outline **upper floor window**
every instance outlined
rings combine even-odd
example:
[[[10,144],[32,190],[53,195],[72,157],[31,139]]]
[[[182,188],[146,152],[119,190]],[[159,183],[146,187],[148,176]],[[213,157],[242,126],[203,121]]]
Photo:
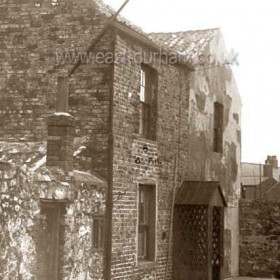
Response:
[[[155,241],[156,207],[156,203],[155,186],[145,185],[140,185],[139,190],[139,195],[138,218],[138,259],[148,261],[154,261],[155,257]]]
[[[140,125],[139,132],[146,138],[150,139],[155,140],[156,134],[156,101],[157,79],[157,72],[152,68],[146,65],[142,65],[141,70],[141,81],[140,96],[141,106],[140,121]]]
[[[214,152],[222,154],[223,152],[223,141],[224,113],[224,107],[221,103],[215,102],[214,105],[214,148]]]

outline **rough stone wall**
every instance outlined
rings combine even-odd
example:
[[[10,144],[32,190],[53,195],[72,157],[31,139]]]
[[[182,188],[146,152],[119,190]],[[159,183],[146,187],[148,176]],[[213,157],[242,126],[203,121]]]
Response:
[[[214,60],[215,64],[207,64],[203,65],[205,69],[198,68],[190,74],[190,106],[189,110],[190,114],[189,120],[190,124],[189,136],[188,171],[186,180],[213,181],[219,181],[228,201],[228,206],[225,210],[224,255],[224,266],[223,271],[224,277],[234,276],[238,276],[238,201],[240,197],[241,155],[241,102],[231,69],[227,66],[223,65],[223,58],[226,53],[221,36],[217,36],[210,44],[205,51],[205,57],[211,56]],[[223,153],[216,153],[213,148],[214,126],[214,104],[216,101],[224,105],[223,145]]]
[[[1,178],[0,201],[0,241],[1,245],[0,258],[0,278],[4,280],[13,279],[21,279],[20,277],[24,276],[24,279],[32,279],[36,271],[36,237],[40,228],[41,224],[40,210],[39,209],[38,202],[31,197],[38,196],[38,190],[30,188],[30,181],[27,177],[23,175],[20,169],[10,169],[9,164],[4,167],[1,163],[0,174]]]
[[[161,65],[155,61],[151,66],[158,71],[158,106],[156,135],[157,141],[148,140],[139,135],[140,79],[141,65],[136,63],[124,63],[117,61],[115,65],[114,76],[114,109],[113,113],[114,119],[113,125],[114,133],[114,175],[113,190],[114,194],[120,192],[124,194],[118,201],[116,194],[113,208],[112,269],[112,279],[165,279],[166,270],[167,268],[167,279],[171,279],[172,247],[170,245],[169,263],[166,267],[167,259],[170,236],[172,195],[173,185],[178,185],[178,172],[179,168],[175,169],[176,157],[179,152],[187,150],[188,128],[188,97],[187,74],[185,69],[177,66]],[[144,263],[137,260],[137,220],[138,216],[137,201],[139,184],[154,184],[156,188],[157,203],[156,244],[156,255],[155,262]],[[148,55],[151,50],[122,35],[117,37],[116,52],[117,57],[126,56],[128,61],[138,52]],[[180,157],[182,170],[187,173],[186,155],[185,153]],[[179,148],[179,126],[181,126],[182,143]]]
[[[280,206],[280,202],[270,202],[246,200],[241,200],[240,203],[240,275],[244,276],[265,277],[271,277],[274,272],[279,271],[280,263],[280,213],[279,215]]]
[[[34,141],[46,139],[47,132],[46,125],[47,116],[55,112],[58,76],[65,75],[74,65],[78,52],[84,52],[104,25],[104,16],[97,12],[92,0],[60,0],[56,1],[50,0],[36,0],[32,1],[13,0],[0,3],[0,90],[0,139],[20,139]],[[112,64],[95,63],[93,54],[86,65],[82,65],[70,80],[69,112],[77,119],[76,134],[80,136],[87,136],[90,140],[87,144],[87,149],[83,152],[83,156],[88,158],[87,170],[93,168],[105,177],[107,170],[107,152],[109,105],[110,87],[112,71]],[[96,47],[94,53],[105,52],[112,50],[111,41],[112,37],[109,31]]]
[[[0,258],[0,278],[4,280],[13,279],[39,279],[37,276],[37,268],[38,254],[37,247],[41,230],[44,226],[45,218],[41,213],[41,201],[45,199],[58,203],[54,197],[62,193],[66,193],[66,197],[70,200],[65,204],[65,213],[62,217],[60,223],[63,233],[60,244],[60,275],[61,279],[102,279],[103,267],[103,255],[102,251],[95,251],[92,246],[92,236],[93,214],[104,213],[105,199],[104,193],[105,189],[100,188],[84,183],[73,182],[67,187],[57,181],[52,182],[51,180],[41,181],[39,179],[53,176],[54,173],[45,168],[41,168],[35,175],[20,167],[17,168],[6,163],[0,163],[0,224],[1,228],[0,241],[1,245]]]

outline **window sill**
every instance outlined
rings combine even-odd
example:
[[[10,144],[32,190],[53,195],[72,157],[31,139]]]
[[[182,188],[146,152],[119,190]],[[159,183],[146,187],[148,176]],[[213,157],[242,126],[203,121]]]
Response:
[[[145,269],[151,269],[155,268],[155,262],[153,261],[142,260],[138,260],[138,266]]]

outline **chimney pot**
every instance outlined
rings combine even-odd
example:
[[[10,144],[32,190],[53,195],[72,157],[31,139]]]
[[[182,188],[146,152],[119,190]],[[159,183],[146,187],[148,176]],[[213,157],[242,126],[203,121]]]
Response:
[[[266,165],[269,165],[276,169],[278,168],[278,163],[277,156],[273,155],[274,156],[267,156],[267,160],[265,162]]]

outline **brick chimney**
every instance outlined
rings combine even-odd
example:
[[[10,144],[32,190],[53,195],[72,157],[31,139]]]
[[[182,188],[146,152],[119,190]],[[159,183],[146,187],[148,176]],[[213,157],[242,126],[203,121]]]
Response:
[[[74,137],[75,129],[75,119],[71,115],[67,113],[68,107],[68,83],[67,79],[63,78],[59,78],[58,83],[57,106],[57,113],[49,117],[47,122],[48,126],[47,154],[47,160],[46,165],[50,167],[60,167],[70,172],[73,168]]]
[[[276,156],[267,156],[267,160],[265,162],[266,165],[269,165],[273,167],[271,168],[278,169],[278,161]]]

